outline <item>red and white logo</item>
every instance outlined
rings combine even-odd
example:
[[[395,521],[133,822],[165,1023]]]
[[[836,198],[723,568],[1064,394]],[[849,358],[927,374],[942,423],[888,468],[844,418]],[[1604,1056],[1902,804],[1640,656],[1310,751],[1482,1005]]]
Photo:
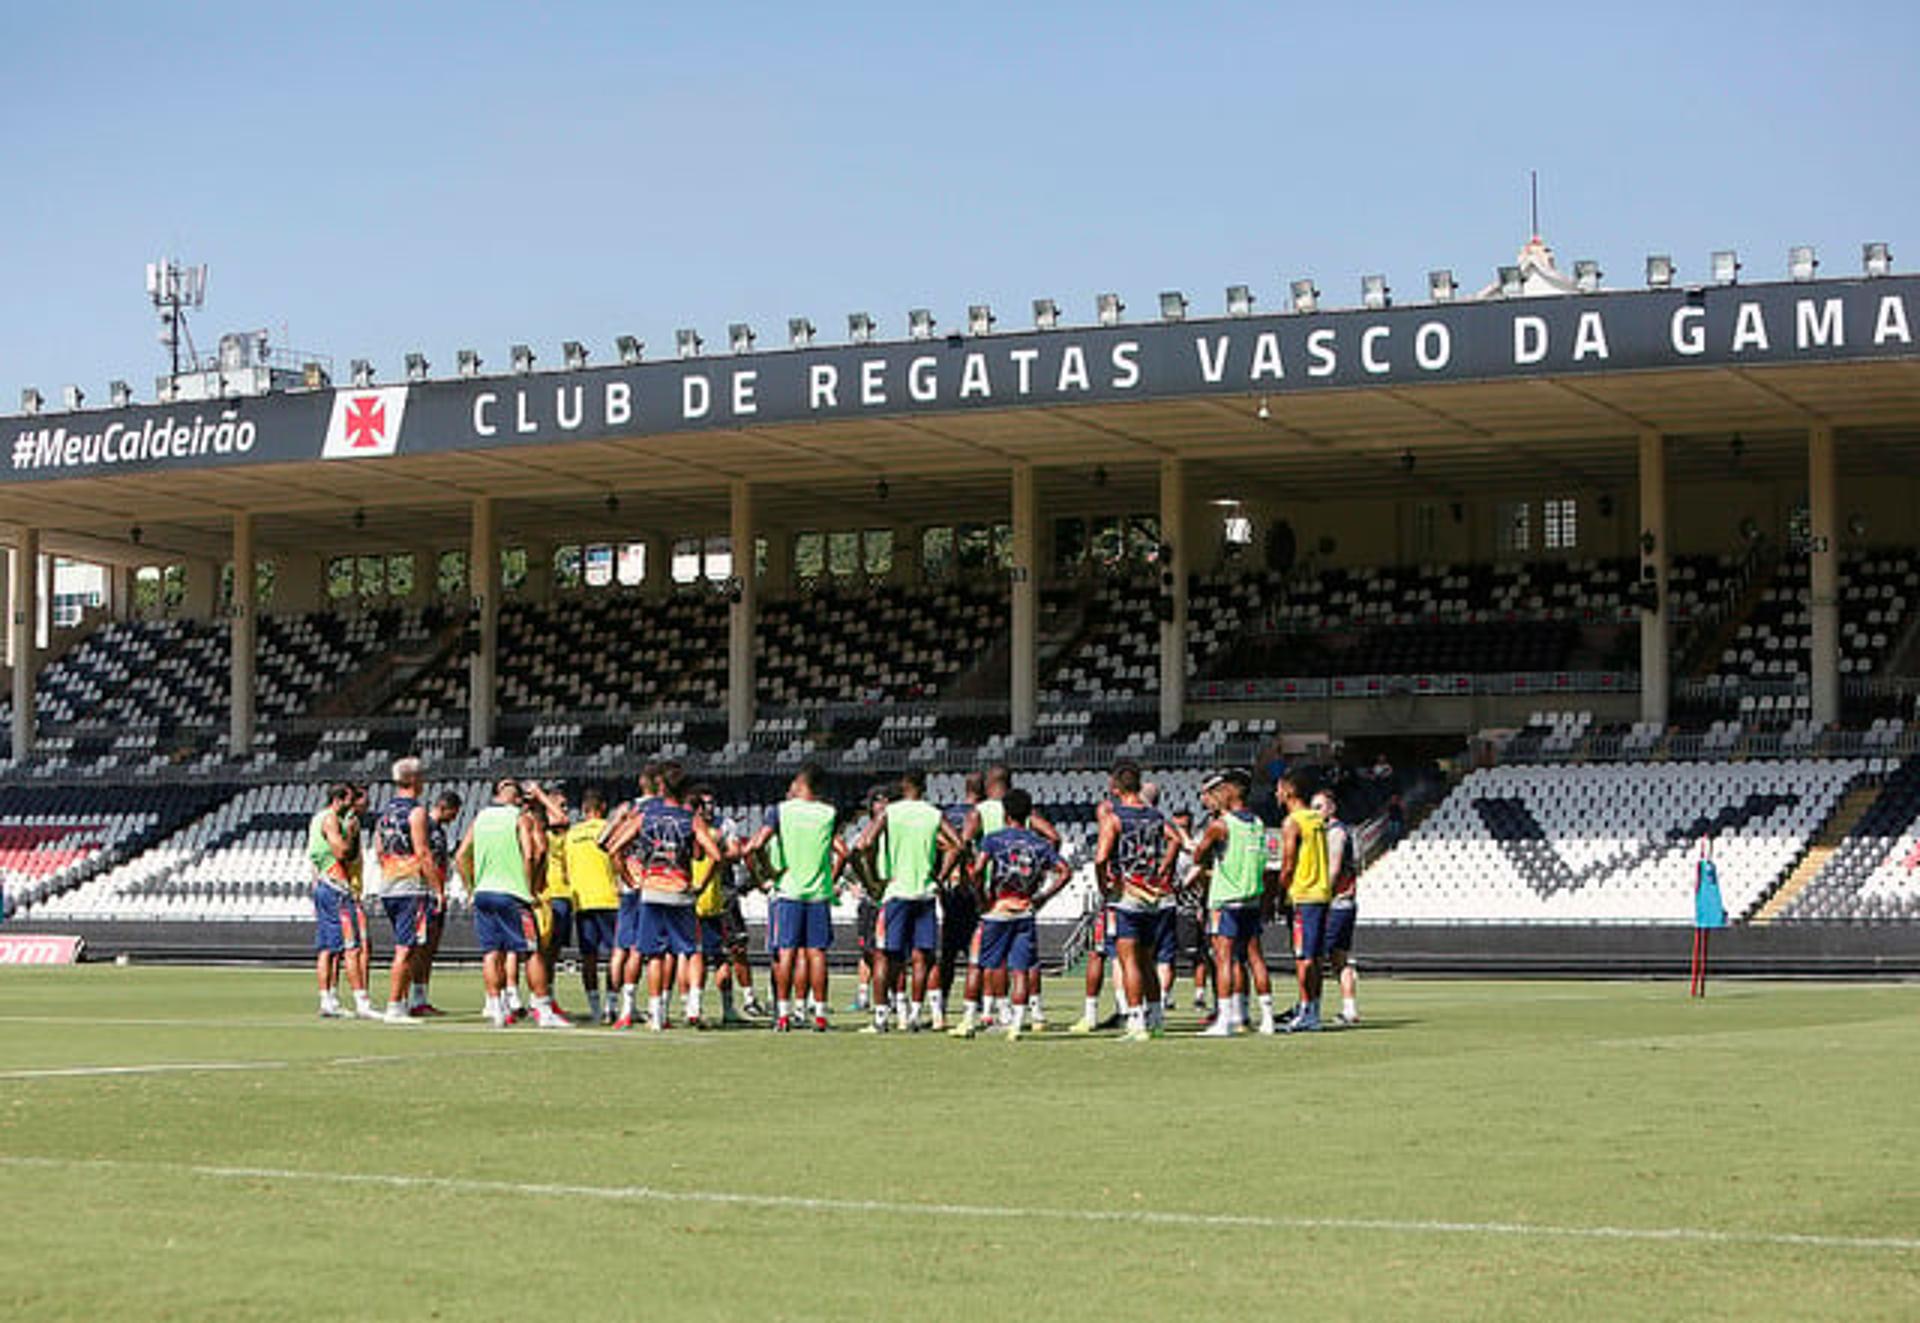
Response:
[[[407,399],[408,387],[402,386],[335,391],[331,417],[322,452],[322,459],[342,459],[393,455],[396,451]]]

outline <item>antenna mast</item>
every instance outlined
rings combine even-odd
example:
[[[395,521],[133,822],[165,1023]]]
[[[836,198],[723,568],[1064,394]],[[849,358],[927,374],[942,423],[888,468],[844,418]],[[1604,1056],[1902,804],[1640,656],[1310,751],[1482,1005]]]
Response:
[[[1537,170],[1530,170],[1531,236],[1537,239],[1540,234],[1539,210],[1538,201],[1538,183]]]
[[[146,266],[146,289],[162,323],[158,341],[168,350],[170,358],[170,383],[177,388],[181,370],[180,340],[185,336],[190,359],[197,369],[197,357],[185,319],[185,310],[203,308],[208,269],[206,265],[187,266],[171,258],[163,258]]]

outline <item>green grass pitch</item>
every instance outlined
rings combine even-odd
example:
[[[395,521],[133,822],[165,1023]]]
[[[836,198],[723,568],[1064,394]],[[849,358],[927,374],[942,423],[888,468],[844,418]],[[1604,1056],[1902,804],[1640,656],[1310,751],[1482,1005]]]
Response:
[[[1920,1316],[1920,987],[1724,984],[1694,1005],[1675,984],[1372,981],[1363,990],[1364,1027],[1310,1038],[1198,1041],[1185,1018],[1151,1045],[1050,1033],[1018,1043],[900,1035],[812,1034],[491,1030],[477,1022],[478,977],[451,970],[435,981],[438,1001],[467,1014],[419,1029],[316,1020],[309,975],[278,970],[93,968],[0,971],[0,1317],[258,1319],[1032,1319],[1912,1319]],[[1078,1006],[1077,979],[1052,979],[1048,1001],[1063,1025]]]

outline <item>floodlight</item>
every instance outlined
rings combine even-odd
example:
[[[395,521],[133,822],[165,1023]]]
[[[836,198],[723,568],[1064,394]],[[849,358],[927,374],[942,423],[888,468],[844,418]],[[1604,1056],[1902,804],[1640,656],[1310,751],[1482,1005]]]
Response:
[[[1176,322],[1184,320],[1188,304],[1188,300],[1181,291],[1162,291],[1159,297],[1159,306],[1161,318],[1168,322]]]
[[[1524,293],[1524,277],[1520,267],[1516,265],[1504,265],[1497,268],[1497,276],[1500,294],[1504,298],[1518,298]]]
[[[71,383],[63,387],[62,392],[63,406],[66,411],[71,412],[79,411],[84,405],[84,393],[80,387]]]
[[[1711,254],[1710,261],[1711,278],[1716,285],[1729,285],[1737,283],[1738,275],[1742,265],[1738,260],[1736,252],[1732,250],[1716,250]]]
[[[848,328],[849,340],[856,344],[866,344],[872,342],[875,332],[875,324],[871,315],[865,312],[855,312],[848,315]]]
[[[460,376],[464,378],[472,378],[478,376],[483,362],[477,352],[469,349],[464,349],[457,352],[457,369]]]
[[[806,348],[813,344],[816,333],[816,329],[809,319],[804,317],[793,317],[788,320],[788,326],[790,345],[794,348]]]
[[[675,334],[677,356],[684,360],[699,355],[704,342],[694,328],[679,328]]]
[[[1597,262],[1588,258],[1575,261],[1574,272],[1576,288],[1579,292],[1589,293],[1598,292],[1603,274]]]
[[[571,371],[583,370],[587,367],[589,351],[582,341],[568,340],[562,344],[563,360],[566,368]]]
[[[1365,309],[1380,310],[1389,307],[1391,303],[1390,290],[1384,275],[1375,274],[1362,276],[1362,302]]]
[[[44,403],[44,398],[39,390],[33,387],[25,387],[20,394],[20,402],[22,413],[31,416],[39,414]]]
[[[1102,326],[1109,327],[1117,325],[1124,311],[1125,306],[1118,293],[1104,293],[1097,296],[1096,303],[1098,323]]]
[[[1290,282],[1290,291],[1293,308],[1296,313],[1311,313],[1317,311],[1320,292],[1309,277]]]
[[[132,390],[129,384],[124,380],[116,379],[109,383],[110,402],[114,408],[126,408],[132,403]]]
[[[757,335],[747,323],[734,323],[729,325],[729,342],[731,352],[737,355],[751,353]]]
[[[1254,300],[1249,285],[1229,285],[1226,289],[1226,306],[1229,316],[1238,317],[1251,316]]]
[[[355,388],[362,389],[370,387],[374,384],[375,374],[373,366],[368,359],[353,359],[350,365],[351,380]]]
[[[510,349],[510,357],[512,372],[517,375],[529,375],[533,370],[536,355],[527,344],[513,344]]]
[[[1675,276],[1675,267],[1670,255],[1658,254],[1649,256],[1646,260],[1646,282],[1649,288],[1666,288],[1672,286]]]
[[[1033,322],[1036,329],[1045,331],[1057,329],[1059,324],[1059,309],[1056,301],[1050,298],[1037,298],[1032,301]]]
[[[623,365],[632,366],[642,362],[644,350],[644,342],[639,338],[630,334],[622,334],[616,338],[616,349]]]
[[[1870,242],[1863,244],[1862,253],[1863,270],[1867,277],[1883,277],[1891,274],[1891,256],[1889,244],[1882,242]]]
[[[1433,269],[1428,274],[1430,301],[1437,303],[1451,303],[1455,298],[1457,286],[1454,276],[1450,269]]]
[[[978,337],[990,334],[996,319],[989,305],[983,304],[969,305],[967,316],[968,332],[970,336]]]
[[[1790,248],[1788,264],[1790,279],[1799,282],[1814,280],[1819,263],[1812,245],[1798,245]]]
[[[929,309],[923,308],[909,309],[908,318],[910,339],[922,341],[932,339],[935,324],[935,320]]]
[[[408,381],[418,382],[426,380],[429,372],[429,363],[424,354],[416,351],[405,354],[405,368]]]
[[[302,382],[305,389],[316,390],[328,387],[331,383],[330,372],[319,360],[308,360],[302,364]]]

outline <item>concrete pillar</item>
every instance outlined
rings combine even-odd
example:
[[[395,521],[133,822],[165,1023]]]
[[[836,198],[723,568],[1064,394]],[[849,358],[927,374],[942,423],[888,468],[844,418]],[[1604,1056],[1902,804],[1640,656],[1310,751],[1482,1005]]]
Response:
[[[729,607],[727,702],[729,741],[741,741],[749,739],[755,719],[756,699],[756,646],[758,585],[753,573],[754,507],[752,484],[737,478],[731,482],[731,541],[736,598]]]
[[[1174,458],[1162,459],[1159,478],[1160,494],[1160,523],[1162,542],[1172,547],[1171,559],[1161,567],[1161,591],[1173,601],[1170,618],[1163,612],[1160,627],[1159,667],[1160,689],[1159,734],[1173,736],[1182,724],[1185,710],[1188,612],[1187,580],[1193,560],[1189,530],[1199,526],[1188,522],[1185,462]]]
[[[647,596],[657,598],[669,595],[674,587],[671,575],[672,539],[666,535],[650,532],[641,539],[646,547],[646,573],[644,589]]]
[[[256,611],[256,572],[252,515],[242,510],[233,516],[232,591],[230,610],[230,751],[234,757],[244,757],[252,751],[255,721]]]
[[[1670,708],[1670,605],[1668,589],[1669,562],[1665,443],[1663,434],[1650,430],[1639,434],[1640,580],[1653,583],[1657,599],[1656,610],[1641,612],[1641,720],[1666,725]]]
[[[918,530],[910,526],[894,525],[891,530],[893,538],[893,558],[891,572],[888,577],[890,583],[901,586],[911,586],[919,582],[918,563],[919,557]]]
[[[17,632],[12,621],[11,603],[12,571],[11,567],[13,552],[0,547],[0,663],[10,667],[13,662],[14,642]]]
[[[219,575],[219,567],[214,561],[202,559],[188,559],[183,564],[183,595],[180,611],[186,618],[199,621],[209,621],[214,618]]]
[[[472,505],[468,579],[472,627],[477,633],[477,646],[470,659],[469,744],[475,750],[493,745],[496,729],[496,690],[500,580],[500,556],[496,538],[494,498],[478,495]]]
[[[110,617],[116,621],[126,621],[132,618],[134,607],[134,594],[136,567],[130,565],[114,564],[105,567]]]
[[[15,763],[24,760],[32,753],[36,736],[35,687],[38,651],[34,639],[34,623],[38,615],[38,583],[39,537],[37,528],[22,527],[11,560],[10,607],[10,637],[13,655],[12,678],[12,756]]]
[[[1015,463],[1012,480],[1011,547],[1012,556],[1011,587],[1010,728],[1015,739],[1030,739],[1036,726],[1038,673],[1037,611],[1039,567],[1035,557],[1037,485],[1035,471],[1030,463]]]
[[[402,604],[409,607],[422,608],[431,603],[437,594],[439,552],[431,546],[421,546],[410,549],[414,564],[413,590],[402,599]]]
[[[1811,429],[1809,436],[1809,527],[1811,650],[1810,670],[1812,719],[1824,725],[1840,721],[1839,641],[1840,625],[1838,584],[1839,535],[1834,428],[1822,423]]]

